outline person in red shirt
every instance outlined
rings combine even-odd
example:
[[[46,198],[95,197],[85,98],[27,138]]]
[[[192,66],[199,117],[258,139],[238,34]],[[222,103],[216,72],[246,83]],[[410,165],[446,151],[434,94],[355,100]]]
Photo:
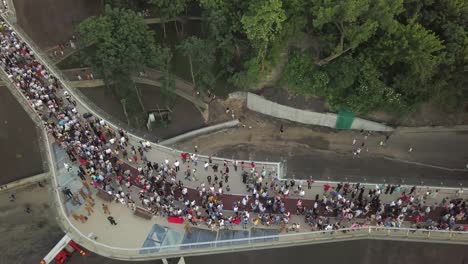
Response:
[[[324,193],[326,193],[331,187],[328,183],[323,186]]]
[[[185,163],[188,155],[186,152],[182,152],[184,153],[181,153],[181,158],[183,162],[184,163]]]

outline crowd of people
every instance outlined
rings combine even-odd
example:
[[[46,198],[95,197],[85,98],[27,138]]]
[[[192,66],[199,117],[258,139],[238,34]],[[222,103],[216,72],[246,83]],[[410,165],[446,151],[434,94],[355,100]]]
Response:
[[[196,150],[192,153],[182,153],[179,159],[170,160],[166,159],[158,162],[148,160],[146,153],[151,150],[151,143],[144,141],[136,142],[122,129],[114,130],[107,125],[105,121],[77,110],[77,103],[71,95],[62,88],[58,80],[35,57],[32,51],[4,21],[0,21],[0,34],[1,38],[0,65],[14,84],[25,96],[41,118],[48,133],[66,152],[70,160],[78,165],[78,174],[86,188],[89,180],[94,187],[109,193],[119,202],[135,211],[138,206],[155,215],[182,218],[194,225],[206,224],[210,228],[229,228],[236,224],[246,228],[251,225],[277,226],[283,230],[301,230],[301,223],[291,220],[292,214],[303,215],[306,224],[314,230],[328,230],[374,224],[379,226],[398,227],[405,221],[411,220],[417,227],[445,229],[453,229],[458,221],[466,221],[466,202],[462,199],[443,199],[437,214],[431,213],[436,208],[425,203],[428,199],[437,195],[437,191],[422,192],[414,187],[409,190],[402,190],[400,186],[378,186],[367,188],[361,184],[339,183],[336,187],[325,184],[321,195],[317,194],[315,199],[305,199],[306,189],[294,181],[280,181],[264,167],[257,166],[254,162],[249,163],[227,160],[219,164],[210,158],[202,165],[211,175],[203,182],[197,175],[198,155]],[[244,182],[248,195],[244,196],[229,195],[229,179]],[[90,215],[96,202],[87,194],[80,193],[86,201],[85,207]],[[389,203],[382,202],[381,197],[399,192],[399,198]],[[200,181],[196,189],[185,186],[183,181]],[[138,197],[132,196],[131,188],[138,188]],[[314,180],[308,179],[307,189],[311,189]],[[114,218],[108,215],[109,223],[116,225]],[[72,167],[67,163],[63,166],[68,170]],[[85,221],[85,217],[78,215],[78,219]],[[71,200],[74,194],[68,193]]]

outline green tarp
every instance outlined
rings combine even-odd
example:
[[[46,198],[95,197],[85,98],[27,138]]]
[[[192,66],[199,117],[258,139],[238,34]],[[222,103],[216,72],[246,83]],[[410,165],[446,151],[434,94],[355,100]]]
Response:
[[[346,110],[340,110],[338,113],[338,114],[335,127],[337,128],[335,129],[350,129],[353,123],[355,116],[353,112]]]

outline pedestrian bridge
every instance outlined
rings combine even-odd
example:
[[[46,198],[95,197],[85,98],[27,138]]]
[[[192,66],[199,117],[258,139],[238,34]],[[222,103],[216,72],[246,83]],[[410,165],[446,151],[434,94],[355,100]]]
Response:
[[[135,247],[114,246],[109,241],[116,240],[116,233],[122,232],[124,237],[129,240],[135,235],[130,228],[128,232],[123,233],[120,228],[125,228],[125,222],[114,229],[104,233],[108,236],[104,238],[95,235],[89,228],[109,230],[107,225],[94,226],[90,223],[80,226],[68,216],[70,206],[61,193],[62,186],[70,186],[74,184],[67,170],[63,168],[62,154],[52,145],[45,130],[41,129],[40,139],[47,149],[47,158],[52,179],[54,199],[54,205],[57,209],[57,219],[63,230],[76,242],[88,249],[106,257],[124,260],[146,260],[239,251],[243,251],[312,244],[362,239],[375,239],[464,244],[468,243],[468,232],[443,231],[435,230],[423,230],[404,228],[363,227],[343,229],[336,231],[314,231],[279,233],[278,229],[272,229],[260,228],[216,230],[216,231],[193,227],[189,231],[173,225],[166,225],[159,223],[157,219],[152,222],[146,222],[149,232],[141,246]],[[60,81],[63,87],[69,91],[78,101],[80,110],[92,112],[96,116],[105,120],[114,130],[125,125],[114,122],[109,116],[89,104],[89,100],[83,98],[73,90],[59,72],[27,37],[16,24],[3,15],[3,19],[9,23],[34,52],[37,59],[43,63]],[[2,76],[7,86],[23,106],[31,107],[23,94],[18,91],[6,77]],[[167,153],[173,156],[178,156],[180,152],[176,150],[152,143],[152,147],[163,153]],[[281,175],[281,163],[269,162],[256,162],[274,169]],[[144,139],[136,132],[127,128],[133,141],[137,142]],[[33,119],[39,126],[42,122],[37,114]],[[224,158],[214,158],[222,162]],[[35,114],[30,107],[28,112]],[[135,232],[139,229],[135,225]],[[121,217],[127,217],[122,213]]]

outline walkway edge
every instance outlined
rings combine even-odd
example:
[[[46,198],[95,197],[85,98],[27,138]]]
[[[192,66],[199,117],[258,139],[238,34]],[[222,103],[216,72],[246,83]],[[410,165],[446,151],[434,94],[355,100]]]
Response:
[[[14,181],[0,186],[0,192],[9,191],[9,190],[21,187],[39,182],[47,179],[51,176],[49,172],[45,172],[40,174],[26,178]]]

